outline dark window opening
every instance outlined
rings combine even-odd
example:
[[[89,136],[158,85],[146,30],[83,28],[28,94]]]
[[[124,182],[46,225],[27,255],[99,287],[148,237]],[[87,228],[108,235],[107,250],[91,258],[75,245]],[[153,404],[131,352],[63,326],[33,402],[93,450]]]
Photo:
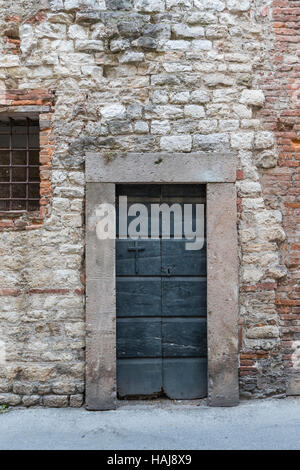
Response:
[[[17,117],[13,118],[9,117],[5,118],[0,117],[0,211],[34,211],[39,209],[40,203],[40,169],[39,156],[40,148],[39,135],[40,131],[39,126],[39,121],[35,119]]]

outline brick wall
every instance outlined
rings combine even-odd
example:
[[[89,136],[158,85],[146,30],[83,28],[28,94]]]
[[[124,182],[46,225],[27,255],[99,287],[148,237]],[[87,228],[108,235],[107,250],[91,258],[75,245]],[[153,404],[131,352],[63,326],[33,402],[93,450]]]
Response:
[[[288,273],[286,278],[278,283],[276,291],[276,304],[280,319],[282,361],[288,377],[288,383],[287,394],[300,393],[298,373],[300,374],[300,265],[300,173],[299,169],[300,157],[300,65],[299,61],[300,41],[300,1],[278,0],[273,1],[272,21],[274,30],[274,50],[272,50],[272,70],[263,85],[266,98],[266,104],[262,114],[266,127],[275,133],[278,150],[278,166],[271,170],[262,172],[261,177],[264,190],[264,197],[269,207],[279,209],[283,215],[283,225],[287,238],[281,246],[282,261],[288,267]]]

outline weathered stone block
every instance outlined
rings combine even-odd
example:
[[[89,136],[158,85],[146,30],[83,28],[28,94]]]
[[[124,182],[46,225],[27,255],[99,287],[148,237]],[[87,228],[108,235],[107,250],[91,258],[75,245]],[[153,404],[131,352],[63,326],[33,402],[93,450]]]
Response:
[[[259,106],[259,107],[263,106],[265,102],[265,98],[264,94],[262,90],[243,90],[240,100],[240,103],[248,105]]]
[[[252,115],[252,109],[242,104],[236,104],[233,106],[233,110],[236,115],[240,118],[244,118],[251,119]]]
[[[70,383],[65,381],[61,381],[53,383],[52,388],[53,392],[56,394],[61,395],[65,395],[74,394],[76,390],[76,386],[74,383]]]
[[[32,383],[16,382],[14,382],[13,387],[13,391],[15,394],[24,395],[31,395],[34,393],[35,387]]]
[[[107,9],[116,10],[128,10],[132,9],[132,5],[131,0],[106,0],[106,3]]]
[[[211,87],[215,87],[219,85],[230,86],[234,84],[234,78],[220,73],[215,74],[209,75],[204,78],[205,83],[209,86]]]
[[[92,51],[102,51],[104,50],[104,46],[103,41],[99,40],[76,40],[75,43],[75,50],[77,50],[81,52]]]
[[[3,393],[1,394],[0,395],[0,405],[8,405],[15,406],[20,404],[22,400],[22,397],[19,395],[14,394],[10,393]]]
[[[42,38],[44,37],[52,39],[60,39],[66,35],[66,25],[62,24],[51,24],[43,22],[38,25],[35,29],[35,33],[38,38]]]
[[[277,154],[273,151],[264,151],[257,156],[256,161],[256,166],[260,168],[266,168],[264,169],[272,168],[276,167],[278,159]]]
[[[165,7],[165,1],[163,0],[134,0],[134,6],[136,10],[144,12],[155,12],[164,11]]]
[[[192,40],[192,48],[196,50],[201,50],[208,51],[212,49],[212,42],[208,40],[202,39]]]
[[[220,120],[219,125],[221,131],[224,132],[230,132],[235,131],[239,129],[239,121],[237,120],[230,119],[228,120]]]
[[[24,24],[19,27],[20,40],[20,47],[22,54],[27,55],[27,54],[32,52],[33,50],[37,45],[37,40],[33,30],[32,26],[28,24]]]
[[[144,53],[131,51],[127,51],[120,57],[119,62],[124,64],[129,63],[143,62],[145,58]]]
[[[70,407],[79,408],[83,405],[83,396],[79,394],[75,395],[71,395],[70,398]]]
[[[149,126],[147,121],[136,121],[134,127],[134,131],[139,134],[145,134],[149,133]]]
[[[210,25],[206,30],[206,37],[213,40],[215,39],[219,39],[223,38],[228,34],[228,30],[225,26],[217,25]]]
[[[196,119],[205,117],[205,112],[203,106],[196,105],[190,104],[192,105],[186,105],[184,108],[184,115],[187,117],[195,118]]]
[[[213,133],[209,135],[202,135],[196,134],[193,138],[193,149],[205,150],[210,151],[224,151],[224,149],[228,149],[229,145],[229,139],[227,134],[222,133],[218,134],[217,133]]]
[[[203,11],[201,12],[197,12],[193,11],[188,13],[185,17],[185,21],[189,24],[197,24],[206,25],[219,22],[218,21],[217,16],[216,16],[210,12]]]
[[[248,11],[250,8],[250,4],[249,0],[227,0],[226,2],[228,10],[234,12],[241,12]]]
[[[254,147],[257,149],[266,149],[272,147],[274,144],[274,136],[272,132],[264,131],[260,132],[257,132],[255,135]]]
[[[104,120],[119,119],[123,119],[126,115],[126,109],[123,105],[116,103],[110,103],[112,104],[108,104],[102,108],[101,109],[101,115]]]
[[[205,120],[200,120],[198,127],[198,131],[202,134],[207,134],[214,133],[217,131],[218,127],[218,121],[216,120],[207,120],[203,119]]]
[[[151,50],[155,50],[157,47],[157,42],[152,38],[143,36],[133,41],[132,42],[132,46]]]
[[[279,330],[277,326],[269,326],[265,325],[267,326],[257,327],[253,327],[246,330],[246,334],[249,339],[255,339],[274,338],[278,338],[279,336]]]
[[[192,137],[188,135],[180,135],[176,136],[166,136],[162,137],[160,141],[160,145],[161,149],[166,151],[173,152],[178,152],[182,151],[183,152],[187,152],[191,151],[192,145]]]
[[[218,12],[223,11],[225,8],[225,3],[224,1],[216,0],[210,0],[209,2],[206,0],[194,0],[194,6],[200,10],[214,10]]]
[[[7,68],[16,67],[20,66],[20,60],[18,56],[14,55],[5,55],[1,57],[0,58],[0,68]]]
[[[49,14],[46,19],[52,23],[71,24],[73,23],[73,15],[71,14],[66,13],[62,12],[56,12],[58,13]]]
[[[106,0],[65,0],[64,2],[64,6],[66,10],[70,10],[80,8],[88,8],[92,9],[96,8],[98,9],[105,10],[106,8]]]
[[[187,25],[183,23],[179,23],[172,26],[172,31],[175,37],[180,38],[196,38],[203,37],[204,35],[204,28],[200,26],[196,26],[190,27]]]
[[[207,103],[211,100],[210,93],[204,90],[196,90],[192,92],[190,96],[191,96],[191,101],[192,103],[203,104]]]
[[[82,26],[75,24],[72,25],[71,24],[68,30],[68,36],[72,39],[73,39],[80,40],[78,39],[84,40],[88,39],[88,31]]]
[[[63,9],[64,7],[63,0],[49,0],[49,4],[51,9],[55,11],[58,10]]]
[[[67,396],[55,395],[46,395],[42,397],[42,402],[43,406],[56,408],[67,407],[68,405],[68,398]]]
[[[288,379],[288,383],[287,394],[291,396],[296,396],[300,395],[300,372],[298,371],[291,371],[290,375]]]
[[[166,0],[166,8],[169,9],[175,9],[178,7],[186,9],[191,9],[193,6],[193,0]]]
[[[142,21],[136,21],[122,21],[117,24],[119,34],[123,37],[134,38],[136,38],[141,34],[143,27]]]
[[[155,39],[166,39],[170,38],[171,34],[171,28],[169,24],[147,24],[146,26],[145,24],[144,33],[143,31],[144,36],[151,37]]]
[[[191,47],[191,43],[189,41],[183,40],[169,40],[163,45],[162,50],[167,51],[171,50],[174,51],[183,51],[187,50]]]
[[[168,120],[161,120],[163,121],[156,120],[152,120],[151,125],[151,132],[152,134],[165,135],[169,133],[171,129],[171,128],[170,124]]]
[[[82,23],[86,24],[95,23],[99,22],[101,19],[101,11],[99,10],[82,10],[77,12],[76,13],[76,22],[78,23]]]
[[[35,406],[39,405],[41,401],[41,396],[39,395],[28,395],[30,396],[24,395],[22,398],[22,405],[27,406],[25,407]]]
[[[185,104],[189,102],[190,96],[190,95],[189,91],[183,91],[181,92],[171,93],[170,98],[170,102],[174,104]]]
[[[110,42],[110,50],[113,52],[118,52],[123,51],[130,48],[130,41],[127,39],[115,39]]]
[[[232,148],[237,149],[252,149],[254,140],[254,133],[252,132],[248,133],[244,132],[239,132],[231,135],[231,144]]]
[[[127,116],[131,119],[138,119],[142,117],[142,112],[143,108],[141,104],[137,103],[131,103],[127,108]]]

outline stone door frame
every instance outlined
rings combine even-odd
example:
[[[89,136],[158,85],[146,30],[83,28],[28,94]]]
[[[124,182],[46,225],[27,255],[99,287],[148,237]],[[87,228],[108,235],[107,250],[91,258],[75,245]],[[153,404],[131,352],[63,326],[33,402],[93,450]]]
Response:
[[[104,410],[115,409],[117,405],[116,388],[116,335],[115,240],[98,240],[96,233],[97,218],[96,209],[101,203],[115,204],[116,184],[206,184],[207,190],[207,316],[208,364],[208,405],[213,406],[236,406],[239,401],[238,365],[238,261],[236,179],[236,157],[231,153],[198,153],[133,153],[121,154],[113,158],[99,153],[87,153],[86,158],[86,408],[90,410]]]

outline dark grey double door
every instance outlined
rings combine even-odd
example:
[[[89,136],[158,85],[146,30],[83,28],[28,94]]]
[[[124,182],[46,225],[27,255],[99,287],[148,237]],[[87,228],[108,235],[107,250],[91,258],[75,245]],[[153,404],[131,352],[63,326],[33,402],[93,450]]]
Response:
[[[163,394],[172,399],[192,399],[206,396],[207,386],[206,297],[206,246],[198,251],[186,251],[186,240],[166,239],[159,238],[155,240],[141,236],[139,240],[117,239],[116,243],[117,303],[117,385],[119,397],[156,396]],[[134,203],[142,203],[150,209],[152,203],[182,204],[205,203],[205,187],[197,185],[131,185],[117,187],[117,202],[120,195],[127,196],[129,206]],[[129,217],[128,224],[133,219]]]

